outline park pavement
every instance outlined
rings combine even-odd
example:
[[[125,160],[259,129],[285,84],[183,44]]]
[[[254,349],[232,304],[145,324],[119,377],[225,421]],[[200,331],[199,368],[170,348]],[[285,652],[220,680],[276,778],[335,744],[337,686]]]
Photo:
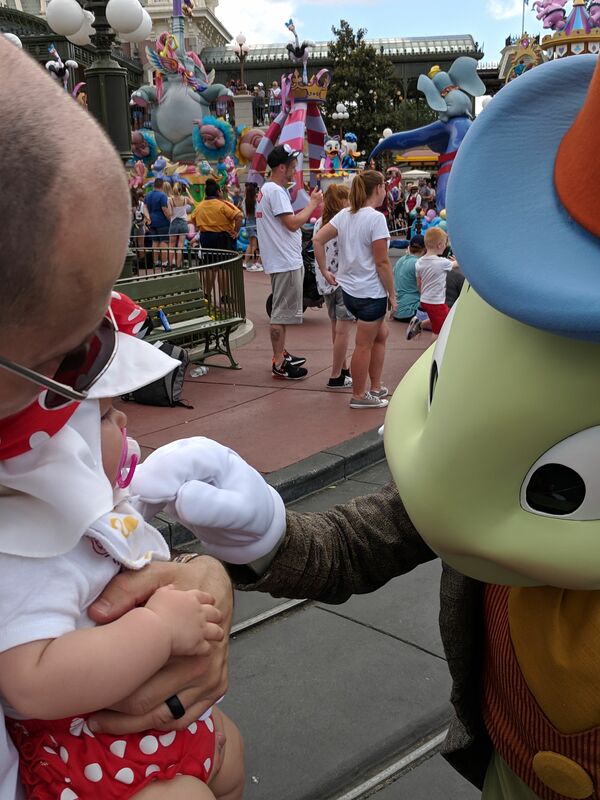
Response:
[[[246,800],[357,800],[374,796],[378,800],[474,800],[479,794],[449,767],[437,752],[450,716],[450,681],[437,626],[440,565],[435,561],[393,581],[379,591],[336,606],[315,602],[291,602],[264,594],[236,592],[230,663],[230,687],[222,707],[239,726],[245,738],[247,771]],[[245,273],[247,316],[253,322],[254,337],[234,352],[243,370],[233,371],[210,367],[207,376],[186,379],[183,396],[195,409],[126,405],[130,434],[137,438],[145,453],[176,438],[203,434],[235,449],[281,491],[287,501],[302,497],[289,507],[302,511],[318,511],[380,489],[390,478],[377,429],[384,421],[385,411],[353,411],[348,408],[349,394],[325,390],[331,359],[330,326],[325,309],[307,311],[304,325],[289,332],[288,350],[306,356],[309,378],[301,382],[279,382],[271,377],[269,331],[264,305],[270,281],[263,273]],[[429,333],[410,343],[404,340],[405,324],[391,322],[383,380],[392,392],[413,363],[432,342]],[[170,544],[185,549],[202,550],[179,525],[162,528]]]

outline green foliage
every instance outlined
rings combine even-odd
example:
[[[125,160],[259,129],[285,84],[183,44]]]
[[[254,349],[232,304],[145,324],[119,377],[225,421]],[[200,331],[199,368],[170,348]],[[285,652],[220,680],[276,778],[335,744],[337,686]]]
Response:
[[[368,155],[377,143],[384,129],[389,127],[394,131],[406,130],[426,124],[436,117],[423,99],[418,102],[414,100],[403,101],[399,85],[395,80],[393,63],[390,59],[365,42],[366,29],[360,28],[355,33],[347,21],[341,19],[339,27],[331,27],[336,40],[329,42],[329,52],[333,66],[333,78],[325,106],[326,123],[330,134],[334,135],[342,130],[356,133],[360,149]],[[349,113],[349,119],[340,123],[331,116],[339,102],[343,102]]]

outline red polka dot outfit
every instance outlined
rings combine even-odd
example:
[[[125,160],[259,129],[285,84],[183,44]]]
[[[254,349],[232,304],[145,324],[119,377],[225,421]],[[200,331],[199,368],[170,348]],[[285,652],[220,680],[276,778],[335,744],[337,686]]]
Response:
[[[7,727],[19,752],[20,760],[20,776],[24,786],[27,800],[122,800],[132,797],[144,787],[155,780],[169,780],[180,774],[195,777],[206,783],[212,772],[215,747],[214,719],[210,716],[206,719],[193,722],[185,730],[168,732],[153,730],[118,737],[111,735],[92,733],[82,717],[51,721],[31,720],[20,721],[7,719]]]

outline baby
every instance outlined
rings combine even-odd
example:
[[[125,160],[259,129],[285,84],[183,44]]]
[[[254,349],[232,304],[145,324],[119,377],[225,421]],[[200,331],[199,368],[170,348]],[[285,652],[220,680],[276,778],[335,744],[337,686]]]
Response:
[[[85,611],[122,567],[139,570],[153,559],[168,560],[170,554],[160,533],[145,521],[128,499],[126,491],[140,454],[136,444],[125,437],[126,417],[108,401],[88,400],[81,404],[83,412],[100,414],[102,466],[115,492],[115,509],[96,520],[68,553],[46,559],[0,554],[0,604],[3,610],[0,632],[0,692],[9,730],[20,755],[21,777],[30,800],[70,800],[101,797],[105,800],[127,798],[192,800],[237,799],[242,797],[244,778],[241,736],[233,724],[216,707],[181,731],[150,731],[118,737],[91,732],[85,716],[125,698],[175,656],[201,656],[209,651],[212,642],[222,640],[221,617],[210,596],[199,591],[180,591],[171,587],[159,588],[147,603],[109,624],[95,628]]]

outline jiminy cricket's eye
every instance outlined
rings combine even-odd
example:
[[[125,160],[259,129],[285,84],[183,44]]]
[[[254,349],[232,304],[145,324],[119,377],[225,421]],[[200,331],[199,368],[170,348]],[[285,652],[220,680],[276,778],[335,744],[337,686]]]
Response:
[[[520,501],[523,509],[537,515],[552,517],[559,517],[582,521],[600,520],[600,426],[595,426],[578,432],[556,444],[544,453],[532,466],[522,484]]]

